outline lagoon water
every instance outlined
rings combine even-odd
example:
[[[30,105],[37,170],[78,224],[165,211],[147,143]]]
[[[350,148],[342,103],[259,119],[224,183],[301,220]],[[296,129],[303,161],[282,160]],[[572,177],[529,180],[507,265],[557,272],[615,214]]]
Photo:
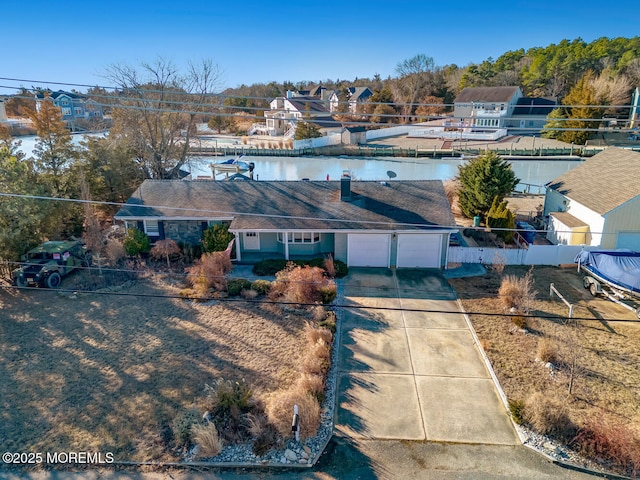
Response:
[[[244,159],[255,163],[255,177],[260,180],[297,180],[305,178],[312,180],[339,179],[344,171],[349,171],[354,179],[363,180],[387,180],[391,178],[399,180],[444,180],[453,178],[458,174],[458,166],[465,164],[465,159],[455,159],[368,157],[272,157],[248,156]],[[543,185],[569,170],[581,164],[581,160],[519,160],[511,162],[515,174],[522,181],[517,190],[522,191],[529,185],[531,193],[544,193]],[[194,176],[212,176],[210,164],[227,159],[223,157],[194,157],[187,166]],[[33,155],[36,137],[21,137],[21,150],[28,156]],[[82,141],[82,135],[74,135],[74,142]]]
[[[360,180],[386,180],[390,178],[388,171],[396,180],[444,180],[454,178],[458,173],[458,167],[467,161],[463,159],[403,158],[357,157],[273,157],[247,156],[243,159],[255,163],[255,175],[260,180],[297,180],[305,178],[312,180],[325,180],[328,175],[331,180],[338,180],[345,170],[350,172],[353,178]],[[581,164],[581,160],[519,160],[511,162],[515,174],[522,181],[517,190],[523,191],[527,185],[531,185],[530,193],[544,193],[543,185],[569,170]],[[200,157],[191,161],[189,165],[193,176],[202,175],[212,176],[210,167],[212,163],[222,161],[223,157]]]

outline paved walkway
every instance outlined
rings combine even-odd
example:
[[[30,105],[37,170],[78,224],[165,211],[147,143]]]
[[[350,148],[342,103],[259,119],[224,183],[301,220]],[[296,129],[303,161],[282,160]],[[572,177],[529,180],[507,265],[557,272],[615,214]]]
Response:
[[[351,269],[349,275],[340,282],[340,292],[346,304],[375,308],[343,309],[341,325],[341,342],[338,367],[338,402],[336,430],[354,439],[400,439],[500,445],[519,445],[519,440],[475,343],[462,313],[445,314],[432,311],[459,312],[454,293],[439,272],[420,270]]]

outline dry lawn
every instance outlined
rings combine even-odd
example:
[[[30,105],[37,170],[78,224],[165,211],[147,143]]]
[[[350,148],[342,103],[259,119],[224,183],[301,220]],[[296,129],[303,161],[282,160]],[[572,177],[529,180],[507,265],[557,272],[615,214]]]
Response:
[[[177,294],[178,290],[156,280],[147,279],[138,283],[125,292],[134,296],[84,294],[69,298],[47,289],[28,291],[0,290],[0,403],[0,451],[112,451],[118,460],[175,460],[170,450],[171,422],[178,412],[198,406],[204,396],[204,385],[219,377],[246,380],[258,400],[278,389],[294,386],[302,354],[300,345],[305,336],[305,320],[294,312],[285,314],[266,308],[239,303],[195,303],[189,300],[135,296]]]
[[[552,281],[568,301],[576,304],[574,317],[590,318],[594,320],[568,323],[561,319],[528,319],[529,334],[515,329],[510,316],[469,315],[508,398],[526,402],[536,391],[567,405],[569,418],[578,427],[583,427],[603,417],[616,424],[625,424],[640,441],[640,325],[634,313],[603,298],[593,298],[582,286],[582,277],[575,268],[535,267],[533,271],[535,289],[538,293],[531,307],[531,314],[568,316],[568,308],[556,297],[549,297],[549,285]],[[494,271],[482,277],[450,280],[468,312],[500,312],[505,310],[498,296],[501,276]],[[528,267],[506,267],[503,273],[524,276]],[[535,358],[540,355],[555,359],[553,371]],[[572,393],[568,389],[573,377]],[[633,320],[630,322],[616,322],[616,320]]]

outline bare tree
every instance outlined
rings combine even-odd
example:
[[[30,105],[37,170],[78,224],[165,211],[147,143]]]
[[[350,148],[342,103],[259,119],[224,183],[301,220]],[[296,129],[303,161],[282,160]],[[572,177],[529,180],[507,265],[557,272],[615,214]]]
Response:
[[[151,178],[177,178],[180,169],[188,159],[189,144],[195,129],[195,119],[198,114],[205,111],[216,89],[220,87],[221,72],[211,60],[204,60],[199,64],[189,63],[186,74],[182,75],[171,61],[160,58],[152,63],[142,63],[137,68],[126,65],[114,65],[108,68],[105,76],[119,87],[118,106],[114,106],[112,135],[125,142],[133,148],[146,175]]]
[[[402,113],[405,117],[405,122],[409,121],[408,117],[412,115],[415,105],[419,98],[432,94],[433,78],[435,70],[435,64],[433,58],[423,54],[418,54],[413,57],[400,62],[396,67],[396,72],[399,76],[398,80],[391,87],[395,97],[396,103],[402,103]]]

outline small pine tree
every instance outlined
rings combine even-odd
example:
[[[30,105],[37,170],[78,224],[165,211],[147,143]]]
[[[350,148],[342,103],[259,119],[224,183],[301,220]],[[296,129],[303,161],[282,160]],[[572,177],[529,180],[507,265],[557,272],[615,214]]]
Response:
[[[296,130],[295,139],[300,140],[310,138],[317,138],[322,136],[319,129],[314,125],[307,122],[303,121],[298,123]]]
[[[487,215],[487,223],[490,228],[507,229],[515,229],[515,214],[507,208],[508,202],[506,201],[500,201],[498,197],[494,197],[491,207]],[[499,230],[495,233],[507,243],[510,243],[513,239],[514,234],[512,230]]]
[[[149,237],[142,231],[136,228],[132,228],[128,230],[124,240],[124,246],[125,250],[128,255],[133,256],[149,252],[151,248]]]

